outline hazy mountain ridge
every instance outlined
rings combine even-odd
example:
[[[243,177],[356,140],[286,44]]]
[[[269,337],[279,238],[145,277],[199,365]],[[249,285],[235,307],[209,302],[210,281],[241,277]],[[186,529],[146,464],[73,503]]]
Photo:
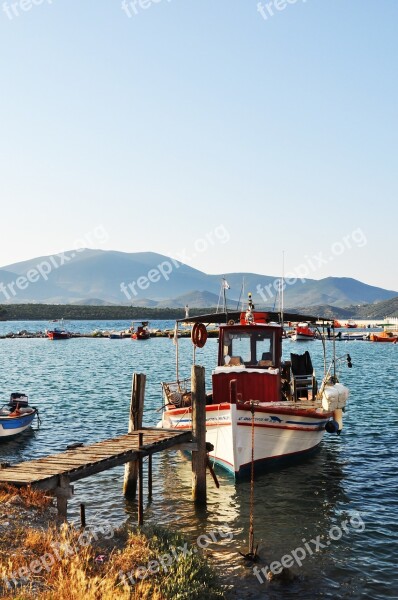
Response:
[[[152,252],[127,253],[116,251],[84,249],[65,252],[51,256],[44,256],[5,266],[0,269],[0,303],[96,304],[107,304],[162,307],[182,307],[186,304],[198,307],[211,307],[217,305],[220,293],[222,275],[209,275],[164,255]],[[351,305],[371,304],[393,298],[398,292],[368,285],[351,278],[328,277],[320,280],[299,280],[293,285],[287,285],[284,294],[284,304],[287,309],[299,306],[331,306],[345,308]],[[230,288],[227,292],[228,304],[235,307],[242,292],[242,283],[244,279],[244,295],[251,291],[256,306],[267,306],[272,308],[277,302],[278,277],[253,273],[225,273]],[[34,282],[21,283],[25,277],[40,272]]]

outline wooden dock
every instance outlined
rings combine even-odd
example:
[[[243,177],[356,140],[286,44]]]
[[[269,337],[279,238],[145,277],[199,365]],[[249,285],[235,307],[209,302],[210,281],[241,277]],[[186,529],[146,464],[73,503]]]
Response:
[[[179,431],[154,428],[141,428],[141,429],[112,439],[108,439],[91,445],[71,449],[61,453],[42,458],[0,468],[0,483],[12,484],[17,487],[29,486],[36,489],[52,492],[57,498],[60,516],[66,516],[66,510],[67,500],[73,496],[73,487],[69,484],[90,476],[130,462],[141,461],[145,457],[169,449],[175,449],[186,447],[192,440],[192,431]],[[189,444],[193,450],[195,445]]]
[[[217,485],[216,477],[210,466],[207,453],[212,448],[207,448],[206,442],[205,409],[206,401],[204,368],[196,365],[192,369],[192,430],[185,431],[142,426],[146,375],[137,373],[133,375],[128,434],[89,445],[74,446],[64,452],[13,465],[0,464],[0,483],[22,487],[26,486],[51,493],[56,497],[59,516],[66,520],[67,514],[67,503],[73,496],[74,489],[71,483],[80,480],[121,465],[125,465],[125,470],[123,490],[126,498],[135,499],[138,485],[138,522],[141,526],[143,522],[143,459],[148,456],[148,498],[152,498],[152,455],[170,449],[190,450],[192,454],[192,490],[193,500],[198,504],[206,504],[206,469],[208,466]],[[84,505],[80,506],[84,514]],[[86,519],[82,516],[82,522]]]

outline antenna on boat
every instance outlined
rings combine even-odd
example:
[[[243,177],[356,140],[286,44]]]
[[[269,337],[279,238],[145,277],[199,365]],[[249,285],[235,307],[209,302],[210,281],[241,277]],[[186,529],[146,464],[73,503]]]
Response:
[[[241,302],[241,298],[242,300],[242,311],[244,307],[244,299],[245,281],[245,277],[243,276],[241,289],[239,299],[237,305],[237,310],[239,310],[239,306]]]
[[[226,322],[228,321],[227,314],[227,309],[226,290],[229,289],[231,288],[225,278],[224,276],[222,279],[222,284],[223,302],[223,306],[224,312],[226,316]]]
[[[285,252],[283,249],[282,254],[282,276],[281,280],[280,299],[280,315],[282,328],[283,328],[284,320],[284,280],[285,260]]]

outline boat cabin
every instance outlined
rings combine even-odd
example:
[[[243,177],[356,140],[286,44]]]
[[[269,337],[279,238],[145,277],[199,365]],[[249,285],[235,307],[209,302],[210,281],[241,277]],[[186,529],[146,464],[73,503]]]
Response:
[[[213,403],[257,400],[261,402],[272,402],[280,400],[281,378],[282,328],[279,324],[266,324],[266,313],[251,313],[252,320],[247,320],[247,313],[242,313],[240,323],[231,325],[220,326],[218,364],[212,375],[213,393]],[[231,385],[231,381],[237,382]]]

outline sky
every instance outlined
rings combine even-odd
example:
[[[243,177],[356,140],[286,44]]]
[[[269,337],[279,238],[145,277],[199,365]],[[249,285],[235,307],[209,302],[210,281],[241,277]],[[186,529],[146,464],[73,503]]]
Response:
[[[259,3],[255,0],[125,0],[124,6],[120,0],[0,0],[0,111],[0,185],[1,209],[0,266],[81,246],[128,252],[151,251],[171,256],[208,273],[249,272],[280,276],[284,255],[285,274],[307,268],[307,276],[317,279],[329,276],[352,277],[373,285],[398,290],[397,265],[397,117],[398,95],[396,26],[398,11],[397,0],[332,0],[276,0]]]

